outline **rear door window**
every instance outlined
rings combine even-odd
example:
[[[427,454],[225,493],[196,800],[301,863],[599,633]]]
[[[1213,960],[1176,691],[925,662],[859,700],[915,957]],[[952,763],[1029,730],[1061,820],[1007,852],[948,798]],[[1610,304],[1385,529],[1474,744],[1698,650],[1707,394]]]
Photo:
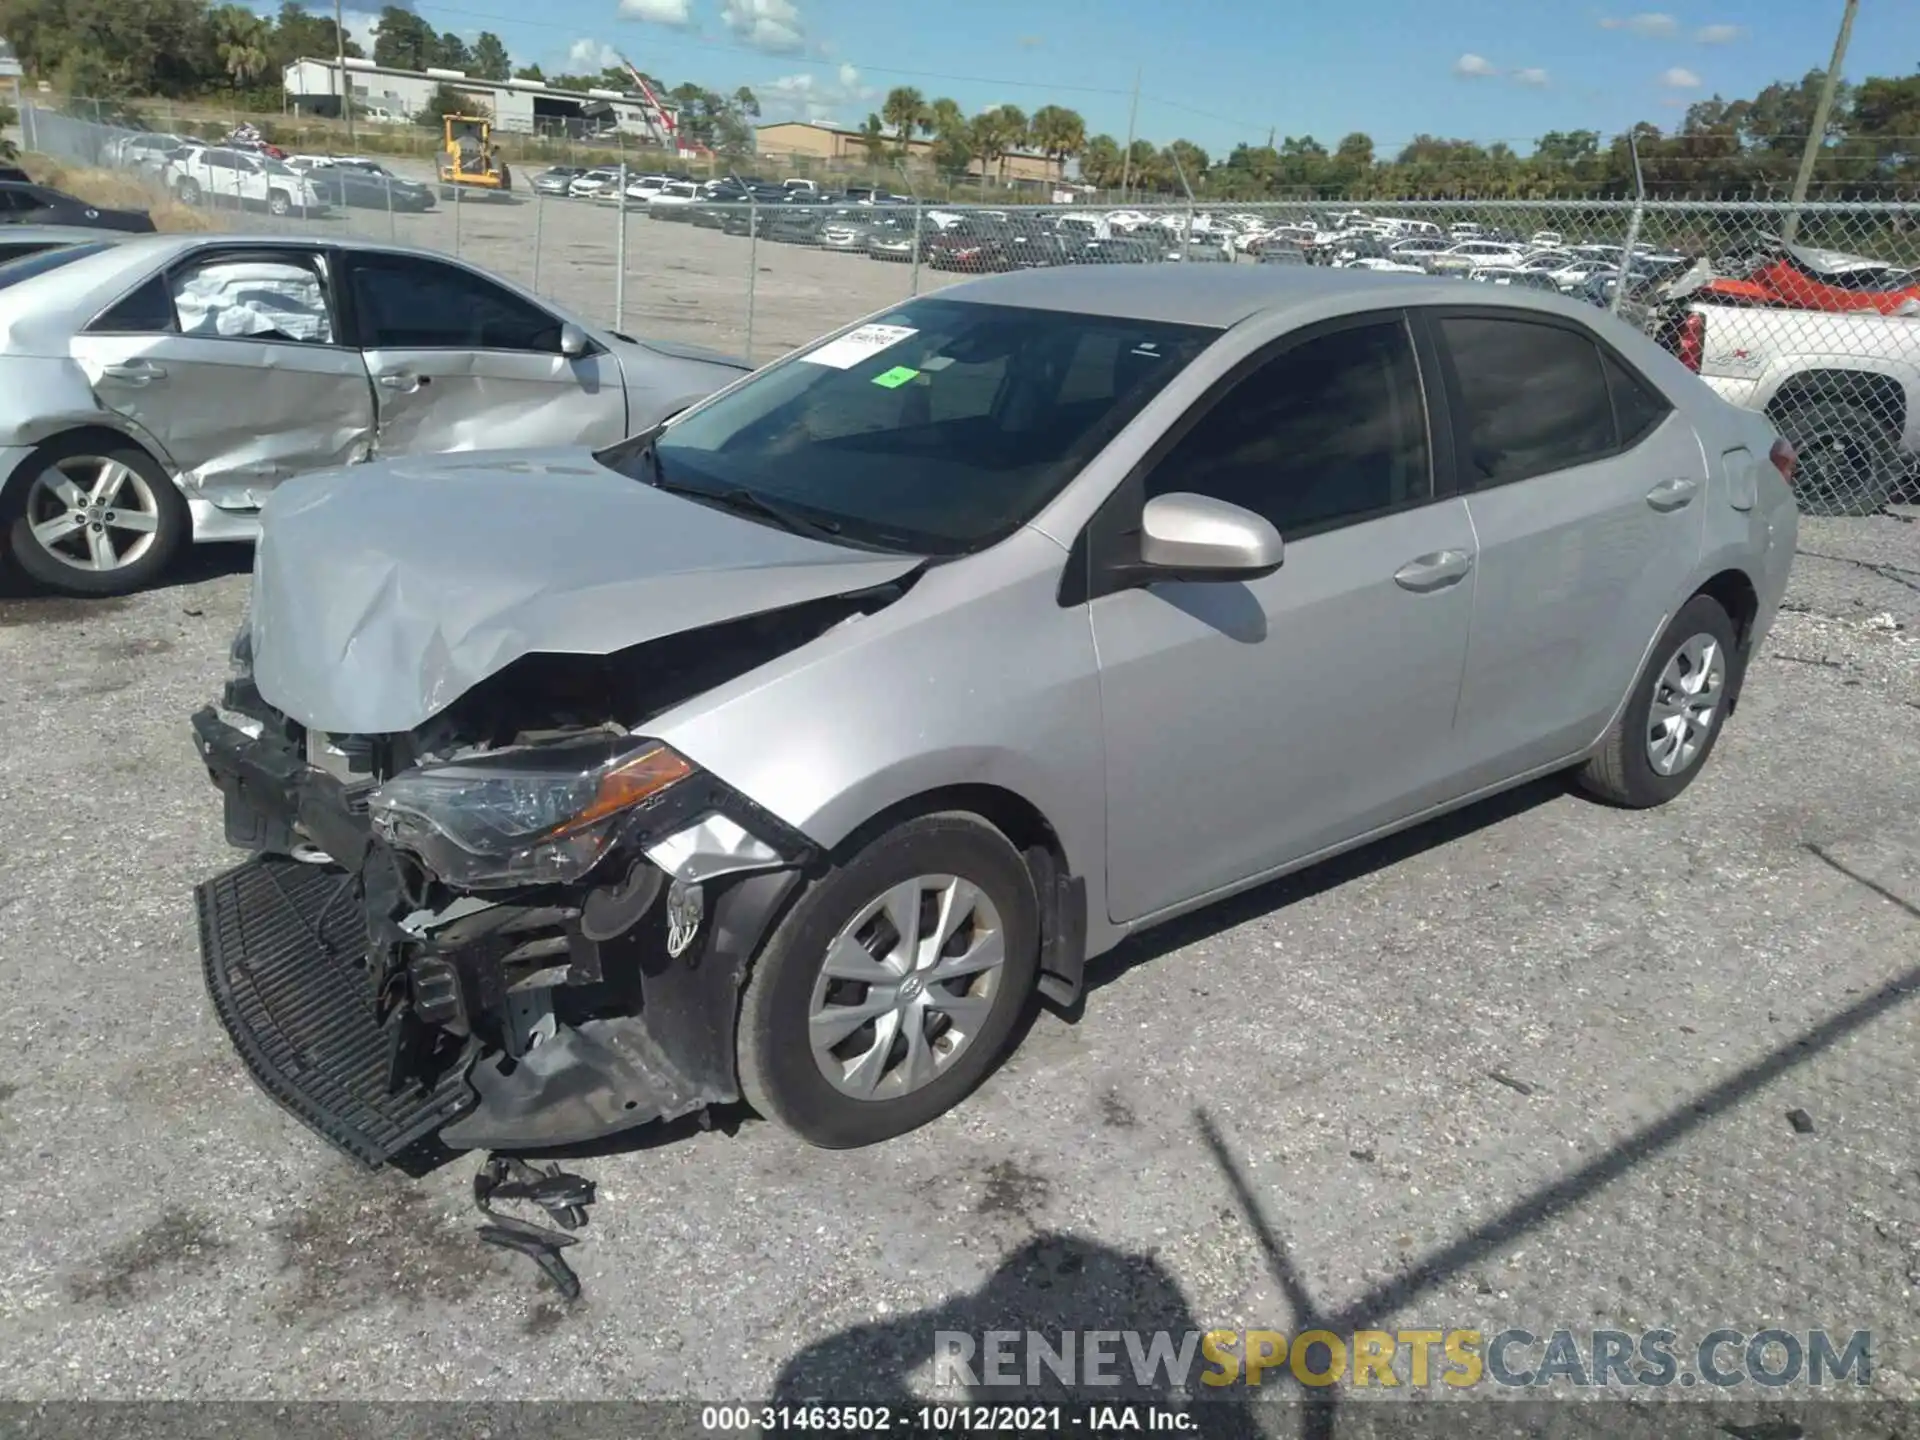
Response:
[[[1517,318],[1454,315],[1440,319],[1438,327],[1450,356],[1465,433],[1462,438],[1463,482],[1471,489],[1489,488],[1603,459],[1619,448],[1613,404],[1597,343],[1575,329]]]

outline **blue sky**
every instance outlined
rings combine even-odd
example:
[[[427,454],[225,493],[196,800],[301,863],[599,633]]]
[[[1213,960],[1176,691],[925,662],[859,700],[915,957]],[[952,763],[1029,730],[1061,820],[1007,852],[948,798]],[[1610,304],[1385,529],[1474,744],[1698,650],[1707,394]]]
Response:
[[[1842,8],[1841,0],[1643,0],[1655,9],[1594,7],[1572,0],[1383,0],[1331,5],[1308,0],[733,0],[455,0],[416,0],[414,7],[441,30],[498,32],[520,64],[590,70],[617,50],[670,83],[690,79],[724,91],[746,83],[760,96],[768,116],[857,125],[892,85],[912,84],[929,96],[950,95],[971,111],[1001,102],[1032,109],[1051,101],[1078,108],[1092,132],[1124,136],[1136,70],[1142,75],[1137,131],[1160,144],[1182,136],[1221,156],[1237,141],[1309,133],[1330,144],[1349,131],[1364,130],[1386,151],[1421,132],[1525,146],[1549,129],[1595,128],[1611,135],[1639,118],[1668,127],[1698,97],[1750,95],[1765,83],[1826,65]],[[1913,0],[1862,0],[1846,68],[1848,76],[1909,73],[1920,60],[1920,4]],[[364,0],[348,0],[348,29],[364,42],[371,22]]]

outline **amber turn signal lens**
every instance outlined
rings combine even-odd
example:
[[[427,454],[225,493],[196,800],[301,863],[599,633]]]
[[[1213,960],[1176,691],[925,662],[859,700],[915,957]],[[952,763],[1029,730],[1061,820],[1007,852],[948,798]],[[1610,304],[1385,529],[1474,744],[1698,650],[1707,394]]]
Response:
[[[602,775],[594,798],[585,808],[549,832],[549,837],[558,837],[588,826],[640,803],[668,788],[693,773],[695,766],[665,745],[654,745],[611,768]]]

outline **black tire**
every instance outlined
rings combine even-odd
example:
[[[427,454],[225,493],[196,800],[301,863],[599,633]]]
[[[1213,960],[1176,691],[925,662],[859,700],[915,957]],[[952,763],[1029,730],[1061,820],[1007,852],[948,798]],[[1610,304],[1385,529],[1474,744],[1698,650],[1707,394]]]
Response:
[[[189,206],[198,206],[202,200],[202,191],[198,182],[189,177],[183,177],[177,183],[175,189],[178,200],[183,204]]]
[[[742,1000],[737,1036],[741,1094],[760,1113],[823,1149],[873,1145],[924,1125],[958,1104],[999,1064],[1038,976],[1039,908],[1030,872],[1017,850],[997,829],[966,813],[941,813],[908,820],[876,837],[806,886],[761,950]],[[932,874],[957,876],[978,887],[999,914],[1005,951],[987,1013],[967,1047],[928,1083],[893,1098],[870,1100],[847,1096],[827,1079],[811,1052],[809,1015],[830,942],[861,909],[892,887]]]
[[[1722,606],[1710,596],[1696,595],[1680,608],[1655,645],[1623,709],[1598,748],[1578,773],[1579,785],[1595,798],[1629,809],[1653,808],[1673,800],[1691,784],[1708,762],[1725,722],[1729,698],[1739,692],[1742,661],[1731,620]],[[1724,673],[1706,732],[1693,759],[1675,774],[1660,774],[1647,754],[1655,695],[1667,666],[1686,643],[1700,635],[1712,636],[1724,658]]]
[[[1797,406],[1774,417],[1776,425],[1800,456],[1795,472],[1795,494],[1802,513],[1818,516],[1858,516],[1878,513],[1890,499],[1902,465],[1898,436],[1885,418],[1860,405],[1820,400]]]
[[[270,214],[277,217],[283,217],[289,215],[293,209],[291,197],[283,190],[275,189],[270,191],[267,208]]]
[[[156,581],[170,566],[189,534],[191,521],[185,499],[161,466],[145,451],[127,441],[83,433],[59,437],[41,446],[23,461],[8,492],[6,517],[11,553],[23,572],[43,587],[64,594],[91,597],[121,596],[139,591]],[[105,571],[81,570],[60,560],[35,534],[27,505],[34,478],[55,464],[85,456],[121,462],[143,479],[153,497],[158,518],[151,545],[132,563]]]

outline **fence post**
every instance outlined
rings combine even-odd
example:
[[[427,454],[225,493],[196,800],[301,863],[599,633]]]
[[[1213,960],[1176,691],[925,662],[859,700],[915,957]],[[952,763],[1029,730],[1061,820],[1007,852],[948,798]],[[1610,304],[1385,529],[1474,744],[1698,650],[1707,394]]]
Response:
[[[536,207],[533,243],[532,277],[530,287],[535,293],[539,293],[544,209],[544,193],[535,190],[534,195]]]
[[[757,196],[749,190],[749,234],[747,308],[746,319],[745,357],[750,367],[754,362],[754,336],[757,301],[757,251],[758,237]]]
[[[624,158],[619,166],[617,178],[618,192],[616,208],[617,235],[616,240],[615,309],[614,329],[624,328],[626,276],[628,241],[626,218],[626,191],[628,174]]]
[[[916,193],[914,204],[914,225],[911,258],[910,295],[917,295],[922,251],[922,202]]]
[[[1611,313],[1618,316],[1625,298],[1627,279],[1631,269],[1644,217],[1645,187],[1635,137],[1630,131],[1628,137],[1633,166],[1636,194],[1635,202],[1630,216],[1625,245],[1616,277],[1614,294],[1609,308]]]

